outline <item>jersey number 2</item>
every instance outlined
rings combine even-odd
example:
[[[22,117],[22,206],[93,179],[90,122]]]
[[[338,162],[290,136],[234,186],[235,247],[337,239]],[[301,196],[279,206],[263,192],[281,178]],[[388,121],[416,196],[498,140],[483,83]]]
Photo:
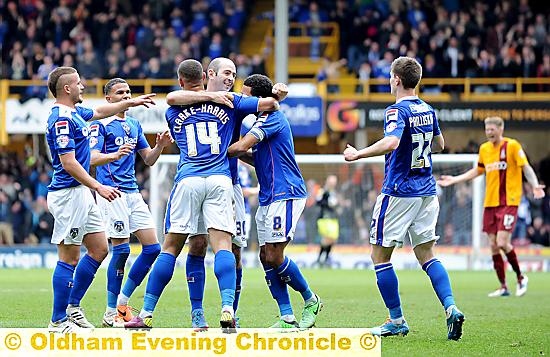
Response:
[[[217,123],[213,122],[199,122],[195,124],[190,124],[185,126],[186,135],[188,150],[188,156],[192,157],[198,155],[196,139],[198,139],[199,144],[210,145],[211,154],[220,154],[220,148],[221,140],[218,134]],[[196,133],[195,130],[195,126],[196,124]],[[207,128],[207,123],[208,125],[208,131]]]
[[[412,144],[415,146],[412,152],[411,165],[411,169],[415,169],[427,167],[431,167],[430,166],[429,154],[431,153],[431,144],[433,137],[433,132],[429,132],[425,133],[418,133],[412,134]],[[428,144],[425,146],[424,146],[426,142]]]

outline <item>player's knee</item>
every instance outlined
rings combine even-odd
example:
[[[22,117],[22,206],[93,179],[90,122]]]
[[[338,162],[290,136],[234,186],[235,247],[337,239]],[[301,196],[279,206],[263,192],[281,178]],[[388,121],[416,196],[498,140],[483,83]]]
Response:
[[[197,256],[203,256],[203,258],[206,254],[208,243],[205,236],[195,236],[189,240],[189,254]]]
[[[98,262],[102,262],[107,256],[109,251],[107,245],[103,246],[104,245],[97,247],[88,250],[88,255],[89,255],[95,260]]]
[[[276,269],[277,268],[282,264],[284,260],[284,256],[282,256],[276,252],[271,251],[267,251],[269,252],[266,252],[265,260],[265,264],[271,266],[271,267]]]

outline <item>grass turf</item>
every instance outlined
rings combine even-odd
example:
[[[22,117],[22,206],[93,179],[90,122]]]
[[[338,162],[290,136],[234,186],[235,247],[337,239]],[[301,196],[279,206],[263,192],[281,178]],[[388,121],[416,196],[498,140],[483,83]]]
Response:
[[[531,356],[548,355],[550,351],[550,273],[530,273],[529,291],[524,297],[488,298],[487,293],[498,286],[493,272],[450,272],[457,305],[466,315],[463,338],[459,342],[447,341],[444,311],[438,301],[424,272],[418,271],[398,271],[403,310],[411,330],[408,336],[385,338],[382,343],[383,355],[436,356]],[[314,291],[321,296],[325,306],[317,321],[317,327],[371,327],[381,324],[387,316],[387,311],[378,292],[373,271],[353,270],[307,270],[303,273]],[[46,327],[51,315],[51,270],[3,270],[0,274],[2,305],[0,312],[0,327]],[[267,289],[262,272],[258,269],[244,270],[243,292],[238,313],[242,327],[267,327],[277,320],[278,310]],[[190,308],[184,271],[178,266],[171,282],[165,290],[157,306],[154,318],[154,327],[190,327]],[[105,270],[100,270],[82,303],[89,321],[100,327],[106,301],[105,285]],[[206,317],[212,327],[218,325],[220,302],[216,280],[210,268],[208,272],[205,296]],[[130,304],[141,309],[145,282],[131,297]],[[300,295],[291,290],[291,296],[296,316],[300,318],[303,305]],[[510,273],[508,279],[511,287],[515,286]]]

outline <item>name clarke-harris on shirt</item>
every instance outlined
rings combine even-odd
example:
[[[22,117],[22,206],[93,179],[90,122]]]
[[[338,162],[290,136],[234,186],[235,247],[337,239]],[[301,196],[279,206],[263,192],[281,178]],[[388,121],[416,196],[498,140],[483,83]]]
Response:
[[[189,118],[191,115],[195,115],[199,113],[207,113],[211,114],[215,116],[219,119],[222,124],[225,124],[230,118],[224,109],[216,105],[208,104],[203,104],[199,107],[191,107],[183,109],[178,115],[175,121],[174,132],[178,133],[181,132],[181,128],[185,120]]]

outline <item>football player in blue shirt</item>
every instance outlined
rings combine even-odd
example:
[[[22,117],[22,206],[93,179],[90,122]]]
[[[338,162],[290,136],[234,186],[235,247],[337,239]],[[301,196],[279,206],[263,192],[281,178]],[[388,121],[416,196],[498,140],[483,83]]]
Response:
[[[441,152],[444,147],[444,140],[433,108],[415,95],[415,88],[421,79],[422,67],[415,59],[408,57],[398,57],[391,65],[390,81],[391,93],[396,96],[396,102],[385,110],[384,138],[366,148],[357,150],[349,144],[343,153],[346,162],[385,154],[385,178],[382,190],[375,205],[371,224],[370,241],[373,246],[371,257],[375,266],[377,284],[390,316],[388,321],[380,327],[372,329],[373,334],[384,336],[406,335],[410,330],[403,316],[398,289],[398,280],[390,259],[395,246],[402,247],[405,237],[409,237],[416,257],[429,278],[446,314],[448,333],[448,339],[457,340],[461,337],[464,315],[456,307],[447,271],[439,260],[434,257],[433,246],[438,239],[435,230],[439,209],[439,203],[436,194],[436,184],[432,174],[431,152]]]
[[[208,243],[206,234],[199,234],[188,237],[189,249],[186,262],[186,272],[191,304],[191,315],[192,327],[197,331],[202,331],[208,328],[203,309],[203,301],[205,282],[205,269],[204,264]],[[239,300],[242,288],[242,269],[241,252],[247,245],[247,232],[246,211],[243,188],[241,186],[237,158],[229,158],[229,162],[234,192],[236,232],[232,239],[232,251],[236,260],[236,289],[233,307],[235,313],[237,312]],[[229,91],[233,87],[236,74],[235,64],[229,58],[219,57],[210,62],[207,72],[208,80],[207,91],[211,92],[218,91]],[[172,105],[183,105],[191,103],[188,97],[180,90],[167,94],[167,102]],[[287,89],[286,85],[278,84],[277,91],[279,101],[286,97]],[[241,133],[241,127],[236,125],[231,143],[238,141]],[[236,316],[237,324],[239,319]]]
[[[96,178],[100,183],[120,190],[123,198],[110,202],[97,196],[97,202],[105,222],[105,227],[112,244],[112,255],[107,271],[107,307],[103,319],[103,327],[122,327],[124,322],[130,321],[133,317],[132,310],[128,303],[129,298],[145,277],[161,250],[152,216],[139,191],[135,171],[135,157],[137,152],[142,157],[146,165],[151,166],[156,162],[163,149],[173,142],[168,130],[157,135],[155,148],[150,148],[139,122],[124,111],[110,117],[91,123],[90,130],[91,166],[96,166]],[[113,78],[104,85],[104,93],[108,102],[113,103],[131,99],[131,91],[127,82],[120,78]],[[134,233],[142,245],[142,251],[131,267],[127,280],[121,293],[121,288],[126,262],[130,253],[129,239],[130,233]]]
[[[295,263],[283,253],[285,248],[293,238],[298,220],[305,207],[307,193],[305,183],[295,159],[293,138],[289,121],[281,110],[270,113],[260,113],[249,132],[240,140],[229,147],[228,152],[229,156],[238,156],[246,160],[248,150],[252,148],[252,160],[255,167],[260,188],[259,197],[259,206],[256,217],[260,250],[260,259],[264,267],[266,281],[273,297],[279,306],[281,318],[271,327],[283,329],[292,328],[306,329],[314,326],[317,316],[323,305],[320,298],[311,291],[305,278]],[[273,95],[273,84],[267,76],[255,74],[245,79],[242,93],[266,98]],[[288,292],[288,285],[302,295],[305,304],[300,322],[295,319]]]
[[[233,305],[235,294],[235,258],[231,251],[231,236],[235,234],[236,227],[232,208],[233,188],[227,150],[232,138],[235,127],[240,126],[240,121],[236,119],[259,110],[266,110],[278,108],[278,102],[274,100],[260,102],[257,98],[226,93],[204,92],[203,87],[204,73],[201,65],[198,61],[190,59],[182,62],[178,69],[179,85],[188,90],[186,94],[194,104],[183,106],[170,106],[166,113],[167,122],[173,137],[180,149],[180,160],[174,181],[174,185],[167,207],[165,221],[165,239],[162,251],[150,274],[147,285],[143,308],[138,316],[124,325],[128,328],[152,328],[152,315],[162,291],[172,277],[176,258],[180,253],[188,236],[203,233],[206,227],[215,256],[214,269],[218,282],[222,303],[220,322],[221,328],[235,328]],[[205,102],[205,98],[212,100]]]
[[[122,194],[118,189],[101,184],[89,175],[90,157],[88,120],[104,118],[137,105],[153,105],[152,94],[137,97],[128,101],[100,106],[94,110],[76,105],[83,101],[82,95],[84,87],[76,70],[71,67],[58,67],[50,73],[48,79],[48,88],[56,99],[48,118],[46,137],[51,154],[54,172],[51,183],[48,187],[48,207],[55,220],[51,243],[57,245],[59,259],[53,273],[52,281],[53,289],[53,311],[49,327],[50,331],[68,333],[80,328],[93,328],[92,324],[87,320],[80,305],[80,301],[89,287],[100,264],[109,252],[101,214],[90,191],[94,190],[100,196],[111,202]],[[80,260],[80,247],[83,243],[88,253]]]

